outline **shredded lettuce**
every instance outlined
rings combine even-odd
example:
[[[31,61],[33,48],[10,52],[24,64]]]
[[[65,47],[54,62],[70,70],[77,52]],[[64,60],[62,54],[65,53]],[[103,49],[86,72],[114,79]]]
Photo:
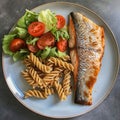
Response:
[[[45,27],[49,30],[56,29],[57,19],[55,16],[55,13],[52,12],[48,9],[44,10],[43,10],[39,13],[38,17],[38,21],[42,22],[47,26]]]
[[[56,56],[61,58],[62,57],[66,56],[66,52],[62,52],[58,50]]]
[[[40,50],[35,54],[37,57],[41,57],[42,50]]]
[[[37,42],[39,38],[37,37],[28,36],[26,39],[26,43],[29,44],[35,45],[36,44],[36,40]]]
[[[51,48],[49,55],[51,57],[56,57],[57,55],[57,49],[58,48],[55,47]]]
[[[68,40],[69,39],[69,35],[66,27],[63,28],[59,30],[53,29],[52,29],[51,33],[52,31],[52,33],[55,37],[58,42],[59,40],[59,38],[62,37],[64,39]]]
[[[27,28],[27,26],[25,22],[25,15],[23,16],[18,20],[17,25],[19,27],[23,28]]]
[[[11,34],[7,35],[4,35],[3,42],[2,43],[2,47],[5,54],[11,55],[15,54],[11,51],[10,51],[9,47],[12,40],[15,38],[16,34]]]
[[[66,56],[66,52],[60,52],[59,49],[58,51],[56,47],[50,48],[52,47],[46,47],[43,51],[41,55],[41,58],[44,59],[48,57],[61,57]]]
[[[34,12],[27,10],[26,9],[26,13],[18,20],[17,25],[18,26],[23,28],[27,28],[28,25],[32,22],[37,21],[38,17],[38,14]]]
[[[49,47],[45,47],[45,48],[41,54],[41,58],[44,59],[48,57],[51,50],[51,48]]]
[[[29,53],[30,52],[26,49],[21,49],[21,50],[16,52],[13,56],[13,61],[15,62],[19,60],[24,59]]]
[[[15,27],[11,33],[17,34],[17,38],[18,37],[22,39],[24,39],[25,38],[27,34],[27,30],[23,28],[17,27]]]

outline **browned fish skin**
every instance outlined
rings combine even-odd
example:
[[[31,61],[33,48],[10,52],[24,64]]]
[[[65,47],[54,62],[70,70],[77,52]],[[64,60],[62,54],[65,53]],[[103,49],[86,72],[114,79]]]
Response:
[[[76,88],[76,85],[78,77],[78,67],[79,65],[78,56],[76,42],[76,36],[75,29],[73,21],[71,17],[71,15],[69,15],[69,21],[68,25],[69,23],[68,28],[70,36],[69,43],[70,53],[71,61],[74,67],[73,75],[74,79],[74,88]]]
[[[97,78],[97,76],[100,70],[101,62],[104,51],[104,32],[103,28],[97,25],[87,18],[81,14],[76,12],[73,12],[70,14],[74,24],[76,36],[77,50],[79,58],[78,59],[79,63],[78,70],[78,75],[76,79],[75,94],[75,103],[90,105],[92,104],[92,90]],[[71,33],[70,36],[72,35]],[[72,63],[74,64],[73,61]]]

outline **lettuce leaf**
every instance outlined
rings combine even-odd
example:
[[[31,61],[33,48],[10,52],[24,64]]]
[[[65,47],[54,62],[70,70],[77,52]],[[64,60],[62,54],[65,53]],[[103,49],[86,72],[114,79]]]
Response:
[[[41,57],[42,50],[40,50],[35,54],[37,57]]]
[[[61,58],[62,57],[66,56],[66,52],[62,52],[58,50],[56,56]]]
[[[22,39],[24,39],[26,37],[27,33],[28,33],[26,29],[18,27],[15,27],[11,33],[17,34],[18,37]]]
[[[57,55],[57,49],[58,48],[55,47],[51,48],[49,55],[51,57],[56,57]]]
[[[15,38],[16,34],[7,34],[9,35],[4,35],[3,41],[2,44],[3,52],[6,54],[11,55],[15,54],[11,51],[10,52],[9,45],[10,47],[10,42]]]
[[[37,21],[38,17],[38,14],[34,12],[27,10],[26,10],[25,14],[18,20],[17,25],[18,26],[23,28],[27,28],[28,25],[32,22]]]
[[[53,29],[52,29],[51,33],[52,31],[52,33],[55,37],[58,42],[59,40],[59,38],[62,37],[64,39],[68,40],[69,39],[69,35],[66,27],[63,28],[59,30]]]
[[[26,9],[26,12],[24,17],[26,25],[28,26],[31,22],[38,21],[38,14],[36,12],[32,12],[32,11]]]
[[[37,37],[28,36],[30,37],[26,38],[26,43],[29,44],[35,45],[39,38]]]
[[[66,52],[60,52],[59,49],[58,51],[56,47],[50,48],[52,47],[46,47],[45,50],[44,49],[41,55],[42,58],[44,59],[48,57],[61,57],[66,56]]]
[[[41,54],[41,58],[44,59],[48,57],[51,50],[51,48],[49,47],[45,47],[45,48]]]
[[[19,60],[24,59],[26,56],[27,58],[27,56],[29,53],[30,52],[26,49],[21,49],[21,50],[16,52],[13,56],[13,61],[15,62]]]
[[[38,17],[38,21],[42,22],[47,26],[45,27],[49,30],[54,29],[56,29],[57,19],[55,16],[55,13],[52,12],[48,9],[44,10],[43,10],[39,13]]]
[[[27,26],[25,22],[25,15],[23,16],[18,20],[17,25],[19,27],[23,28],[27,28]]]

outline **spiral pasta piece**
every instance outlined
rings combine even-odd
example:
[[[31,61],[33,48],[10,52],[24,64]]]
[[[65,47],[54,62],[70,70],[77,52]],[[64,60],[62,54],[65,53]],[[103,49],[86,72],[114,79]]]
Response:
[[[35,66],[34,65],[31,60],[30,60],[27,58],[26,57],[23,61],[24,64],[27,68],[31,67]]]
[[[60,82],[55,81],[54,84],[56,90],[61,101],[65,100],[66,98],[66,96],[63,89],[61,84],[58,83]]]
[[[71,93],[70,88],[71,87],[70,84],[70,80],[71,76],[70,75],[70,71],[69,70],[65,70],[64,73],[64,77],[63,82],[62,82],[65,95],[69,95]]]
[[[62,67],[71,71],[75,70],[74,69],[73,65],[71,63],[65,62],[62,60],[58,58],[52,57],[48,60],[48,61],[55,64],[55,66],[57,66]]]
[[[30,53],[30,55],[28,57],[38,69],[46,73],[50,73],[52,71],[52,67],[48,66],[44,64],[43,65],[41,61],[40,63],[39,57],[38,59],[33,53]]]
[[[48,61],[47,61],[46,65],[52,67],[53,67],[54,64]]]
[[[28,72],[31,76],[41,88],[46,87],[46,85],[42,79],[41,77],[40,79],[40,77],[37,73],[33,68],[30,68],[28,71]]]
[[[51,72],[46,74],[46,75],[43,79],[43,80],[47,85],[50,84],[52,85],[55,77],[59,76],[60,72],[62,72],[64,70],[58,67],[57,67]]]
[[[28,71],[22,71],[21,73],[24,78],[28,84],[34,88],[37,86],[38,86],[36,82],[34,80],[29,74]]]
[[[45,99],[47,98],[47,95],[45,93],[38,90],[28,90],[26,93],[25,91],[24,98],[33,97]]]
[[[64,71],[60,68],[58,67],[57,66],[54,70],[47,74],[46,75],[43,79],[43,80],[48,79],[55,79],[53,78],[57,76],[61,73],[60,72]]]
[[[54,94],[54,89],[52,88],[45,88],[45,94],[46,96]]]
[[[66,55],[60,58],[64,61],[69,61],[70,60],[70,56],[68,55]]]

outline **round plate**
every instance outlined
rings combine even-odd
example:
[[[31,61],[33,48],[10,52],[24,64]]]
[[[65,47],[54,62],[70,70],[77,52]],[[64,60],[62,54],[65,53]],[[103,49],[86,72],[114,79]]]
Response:
[[[118,72],[119,62],[119,58],[118,47],[114,37],[111,31],[104,21],[93,12],[83,6],[71,3],[63,2],[52,2],[54,3],[50,3],[39,6],[33,9],[33,11],[38,12],[41,10],[49,9],[55,12],[62,15],[67,19],[69,13],[73,11],[75,12],[75,11],[79,12],[83,14],[92,20],[99,25],[104,27],[105,33],[105,50],[104,57],[103,57],[101,70],[98,77],[97,81],[94,87],[92,97],[93,95],[93,104],[90,106],[83,105],[79,105],[74,103],[74,97],[73,95],[69,96],[67,100],[62,102],[59,101],[57,97],[53,95],[54,96],[47,97],[49,98],[45,100],[35,99],[29,98],[31,99],[22,99],[23,95],[23,94],[29,87],[28,85],[22,77],[21,72],[24,68],[24,67],[21,61],[14,63],[10,57],[3,54],[2,58],[4,75],[7,83],[11,91],[16,98],[25,106],[29,109],[41,115],[54,118],[67,118],[76,116],[81,115],[90,111],[101,103],[107,96],[110,92],[115,82],[116,77]]]

